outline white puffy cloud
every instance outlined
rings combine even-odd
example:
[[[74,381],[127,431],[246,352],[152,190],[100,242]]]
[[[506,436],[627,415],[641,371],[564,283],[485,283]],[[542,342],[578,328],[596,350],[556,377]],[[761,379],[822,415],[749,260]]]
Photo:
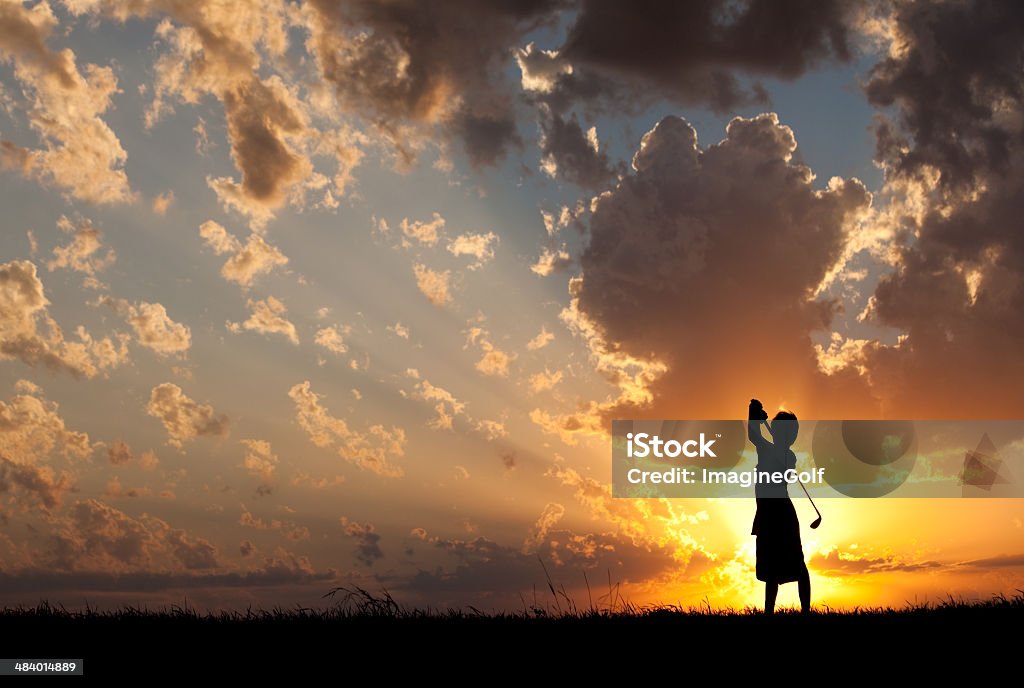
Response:
[[[312,391],[310,381],[305,381],[293,386],[288,393],[296,407],[296,418],[299,424],[308,434],[314,445],[323,448],[334,448],[340,457],[362,469],[387,477],[397,477],[403,474],[402,468],[392,463],[393,458],[404,456],[405,433],[401,428],[393,427],[389,430],[382,425],[372,425],[364,432],[352,430],[345,420],[332,416],[320,402],[321,396]]]
[[[242,465],[252,476],[257,478],[265,484],[269,483],[273,478],[280,458],[273,451],[269,442],[265,440],[253,439],[244,439],[240,441],[247,449]]]
[[[422,264],[417,264],[413,268],[418,288],[431,303],[437,306],[443,306],[451,302],[452,298],[450,287],[451,271],[435,271]]]
[[[500,377],[507,377],[509,373],[509,366],[517,358],[516,354],[507,352],[500,349],[491,342],[487,331],[480,327],[471,327],[467,335],[466,348],[474,344],[482,350],[482,355],[475,365],[476,369],[485,374]]]
[[[251,287],[256,278],[270,272],[275,268],[288,264],[288,258],[276,247],[266,242],[259,234],[251,233],[244,245],[235,236],[227,232],[225,228],[215,221],[209,220],[200,226],[200,235],[217,255],[232,254],[222,267],[221,274],[226,280],[234,282],[245,288]]]
[[[250,311],[250,317],[242,323],[228,322],[227,326],[230,331],[237,333],[243,330],[259,332],[265,334],[281,334],[288,338],[293,344],[298,345],[299,340],[295,326],[287,318],[287,309],[281,301],[269,295],[266,299],[256,300],[248,300],[247,304]]]
[[[12,261],[0,265],[0,359],[18,359],[31,366],[42,365],[55,370],[66,370],[76,377],[93,377],[103,370],[115,367],[125,362],[128,356],[127,345],[128,336],[123,333],[95,340],[82,326],[76,329],[77,341],[66,341],[62,330],[47,312],[48,301],[34,263],[27,261]]]
[[[571,265],[571,257],[564,244],[560,248],[545,247],[535,263],[530,268],[532,272],[543,277],[548,276],[558,271],[563,271]]]
[[[348,348],[344,341],[343,334],[344,329],[337,326],[330,326],[319,329],[315,336],[314,342],[318,345],[335,354],[342,354],[347,353]]]
[[[108,298],[100,301],[114,308],[132,326],[139,344],[163,356],[180,355],[188,351],[191,345],[191,331],[189,327],[170,318],[165,307],[159,303],[140,302],[133,304],[125,300]]]
[[[147,414],[160,420],[168,434],[168,443],[180,449],[188,442],[199,436],[205,436],[222,438],[229,434],[229,420],[226,415],[215,412],[212,406],[198,403],[185,395],[181,388],[172,383],[162,383],[152,389],[146,408]]]
[[[435,212],[430,221],[411,221],[407,218],[402,219],[400,225],[403,235],[409,239],[413,239],[420,243],[428,246],[432,246],[436,245],[445,226],[445,220],[440,214]]]
[[[533,338],[528,342],[526,346],[529,351],[535,351],[546,347],[554,338],[554,334],[546,330],[546,328],[542,326],[541,331]]]
[[[99,204],[111,204],[131,201],[134,196],[123,168],[127,155],[116,135],[102,118],[119,90],[117,80],[111,68],[89,64],[80,72],[74,53],[69,49],[54,52],[46,43],[59,21],[46,0],[29,7],[19,2],[0,2],[0,61],[14,61],[14,77],[22,84],[28,122],[40,139],[41,148],[23,149],[9,141],[0,140],[0,168],[16,168],[25,175],[62,188],[73,198]]]
[[[101,239],[102,233],[87,219],[76,225],[63,215],[57,224],[62,231],[72,236],[68,244],[54,248],[53,257],[47,264],[47,269],[52,272],[57,269],[68,269],[85,274],[85,286],[92,288],[103,288],[96,275],[115,262],[116,255],[112,248],[100,253],[103,246]]]
[[[447,250],[455,256],[472,256],[476,261],[469,269],[477,269],[494,257],[494,247],[499,241],[498,236],[492,232],[484,234],[474,234],[470,233],[459,235],[448,243]]]
[[[393,325],[386,326],[387,331],[392,333],[401,338],[408,340],[410,336],[410,332],[408,328],[404,326],[399,322],[397,322]]]
[[[528,381],[531,391],[535,393],[551,389],[562,380],[563,374],[561,370],[552,372],[546,368],[543,372],[536,373],[530,376]]]

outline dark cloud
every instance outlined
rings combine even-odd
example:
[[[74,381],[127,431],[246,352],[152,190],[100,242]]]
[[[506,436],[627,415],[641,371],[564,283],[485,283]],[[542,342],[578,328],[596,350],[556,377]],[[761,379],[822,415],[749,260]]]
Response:
[[[895,199],[897,229],[893,260],[896,268],[879,282],[867,314],[871,321],[896,328],[905,335],[897,347],[871,346],[865,353],[874,386],[905,414],[936,417],[1007,417],[1023,410],[1020,394],[1001,394],[998,388],[1011,390],[1024,381],[1024,363],[1019,346],[1024,330],[1024,236],[1019,229],[1024,206],[1024,7],[1017,3],[957,2],[953,3],[897,3],[892,17],[893,51],[873,68],[865,90],[872,104],[893,110],[894,119],[880,118],[877,128],[878,158],[886,173],[886,187]]]
[[[893,572],[911,572],[939,568],[944,565],[935,561],[907,561],[894,555],[886,555],[877,557],[867,556],[854,552],[842,552],[836,548],[825,554],[815,554],[809,558],[808,563],[816,572],[830,576],[860,575],[867,574]]]
[[[279,552],[276,556],[266,558],[261,566],[245,571],[200,574],[168,571],[137,571],[118,573],[102,571],[59,572],[47,569],[29,569],[0,572],[0,587],[8,593],[43,592],[59,592],[64,595],[77,591],[87,591],[117,593],[136,592],[154,592],[172,589],[200,589],[266,587],[285,585],[304,584],[334,580],[338,574],[335,570],[315,571],[306,558]]]
[[[165,542],[174,558],[186,569],[194,570],[217,568],[217,550],[211,543],[201,537],[191,536],[184,530],[177,529],[169,531],[165,537]]]
[[[736,72],[793,79],[825,60],[849,60],[851,23],[862,2],[847,0],[831,0],[809,3],[793,0],[752,0],[740,4],[726,0],[700,0],[685,3],[657,2],[610,3],[599,0],[585,0],[558,55],[573,66],[573,73],[560,76],[561,89],[575,90],[579,95],[604,95],[622,90],[648,101],[666,97],[683,103],[706,105],[721,111],[764,98],[762,90],[741,83]]]
[[[385,556],[379,545],[381,537],[371,523],[361,524],[343,517],[341,522],[345,533],[354,541],[356,557],[359,561],[369,567]]]
[[[129,445],[122,440],[115,440],[107,449],[107,455],[110,463],[116,465],[121,465],[129,462],[133,459],[133,455]]]
[[[324,78],[333,85],[344,107],[360,113],[392,135],[401,148],[404,144],[398,131],[406,123],[436,125],[461,139],[470,160],[477,164],[491,164],[503,155],[508,144],[517,141],[511,103],[503,86],[502,68],[510,62],[511,50],[525,34],[553,17],[553,12],[563,3],[553,0],[506,1],[493,3],[464,2],[424,3],[411,0],[383,3],[368,0],[315,0],[311,5],[311,42]]]
[[[19,465],[5,458],[0,458],[0,495],[9,493],[18,488],[33,496],[44,509],[48,511],[60,506],[63,494],[70,488],[70,478],[64,474],[58,476],[49,466]]]
[[[52,562],[57,570],[71,570],[100,566],[109,570],[118,570],[125,566],[144,566],[151,562],[154,550],[159,549],[160,544],[157,536],[146,523],[102,502],[92,499],[78,502],[72,507],[64,530],[53,536]]]
[[[959,565],[963,566],[977,568],[994,569],[1013,568],[1024,569],[1024,554],[1015,554],[1013,555],[1005,555],[974,560],[964,562]]]
[[[540,112],[542,167],[552,176],[562,178],[581,187],[597,191],[607,188],[623,170],[620,165],[614,165],[610,162],[606,151],[600,149],[595,129],[585,133],[574,113],[563,117],[542,104]]]
[[[590,241],[579,260],[583,273],[570,284],[574,304],[562,317],[590,340],[600,370],[623,391],[618,400],[554,421],[538,410],[534,420],[552,432],[600,431],[605,419],[620,410],[624,416],[646,406],[653,417],[733,417],[742,411],[745,400],[762,389],[804,411],[847,413],[873,407],[863,384],[852,371],[827,378],[818,365],[810,333],[828,330],[838,304],[814,297],[815,289],[840,256],[848,236],[847,220],[868,208],[870,197],[860,181],[833,179],[825,189],[815,187],[812,170],[798,161],[794,134],[771,113],[751,119],[734,118],[724,140],[701,150],[695,130],[683,119],[668,116],[645,135],[633,160],[634,173],[622,179],[615,189],[599,197],[590,222]]]
[[[433,544],[455,560],[455,567],[449,570],[420,571],[411,579],[393,582],[400,589],[436,600],[453,601],[486,598],[500,604],[507,600],[514,604],[533,589],[547,590],[547,581],[544,566],[556,586],[564,585],[566,590],[586,595],[582,571],[590,570],[601,576],[610,575],[618,582],[651,580],[665,574],[676,573],[682,567],[673,559],[670,547],[637,545],[610,534],[577,534],[563,529],[546,532],[546,539],[534,550],[528,551],[499,544],[484,537],[467,540],[434,539]],[[552,601],[548,598],[540,600],[544,605]]]

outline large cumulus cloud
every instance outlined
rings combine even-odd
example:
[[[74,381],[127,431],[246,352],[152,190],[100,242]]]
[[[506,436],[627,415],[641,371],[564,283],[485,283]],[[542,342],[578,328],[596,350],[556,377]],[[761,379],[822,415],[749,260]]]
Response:
[[[735,118],[728,126],[725,140],[701,149],[694,128],[678,117],[667,117],[645,135],[633,160],[634,172],[596,201],[591,222],[590,241],[580,259],[581,275],[570,282],[574,300],[562,317],[588,338],[603,373],[623,391],[619,397],[556,420],[536,411],[534,420],[552,432],[600,431],[608,414],[644,406],[656,417],[734,417],[752,394],[773,395],[766,401],[794,403],[799,411],[850,413],[871,407],[871,400],[856,372],[846,371],[826,379],[820,370],[810,334],[827,329],[839,304],[814,297],[817,286],[842,254],[851,221],[870,206],[870,195],[858,180],[833,179],[826,185],[816,184],[811,170],[797,159],[793,132],[770,113],[751,119]]]

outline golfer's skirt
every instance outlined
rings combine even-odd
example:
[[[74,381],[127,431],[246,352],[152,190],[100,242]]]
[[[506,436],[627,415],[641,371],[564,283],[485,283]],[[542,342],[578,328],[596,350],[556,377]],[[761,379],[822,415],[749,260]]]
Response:
[[[784,583],[797,581],[805,571],[805,567],[798,521],[794,507],[789,498],[757,498],[757,509],[753,523],[752,534],[756,536],[756,576],[758,580],[770,583]]]

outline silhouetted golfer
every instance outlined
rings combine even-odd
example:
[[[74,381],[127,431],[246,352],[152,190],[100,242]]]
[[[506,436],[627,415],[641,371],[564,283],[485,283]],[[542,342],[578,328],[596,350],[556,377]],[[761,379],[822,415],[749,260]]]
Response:
[[[810,611],[810,578],[804,559],[797,515],[789,496],[786,482],[756,482],[755,490],[757,508],[751,532],[756,536],[756,578],[765,583],[765,613],[773,614],[779,584],[797,581],[802,612]],[[798,422],[795,414],[785,411],[777,413],[770,427],[766,424],[768,416],[759,400],[752,399],[749,406],[748,437],[757,449],[758,462],[756,468],[758,472],[780,473],[795,468],[796,458],[791,448],[798,434]],[[766,440],[761,432],[761,424],[767,425],[773,441]]]

